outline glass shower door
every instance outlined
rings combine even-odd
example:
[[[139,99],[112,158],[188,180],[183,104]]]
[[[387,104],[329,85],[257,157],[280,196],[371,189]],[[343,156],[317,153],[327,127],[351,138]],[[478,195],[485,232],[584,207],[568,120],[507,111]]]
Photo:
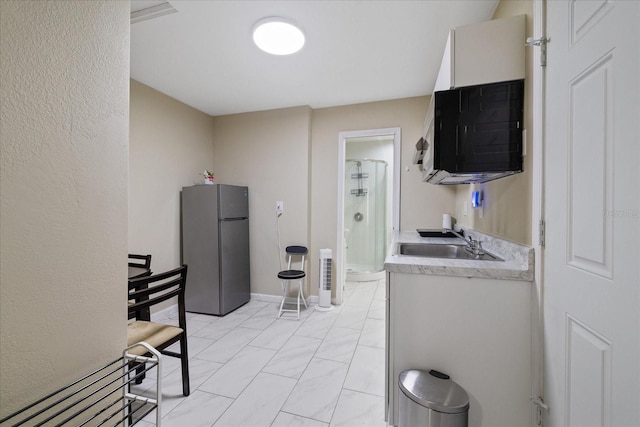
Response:
[[[387,165],[385,161],[363,159],[361,160],[350,160],[346,161],[345,188],[345,222],[346,258],[347,274],[352,275],[376,273],[383,270],[386,247],[386,173]]]

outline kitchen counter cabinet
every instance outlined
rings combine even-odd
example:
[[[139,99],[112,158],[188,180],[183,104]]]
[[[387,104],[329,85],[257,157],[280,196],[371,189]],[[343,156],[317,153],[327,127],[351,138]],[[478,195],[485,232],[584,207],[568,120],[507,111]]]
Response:
[[[472,278],[387,271],[387,394],[387,418],[390,424],[396,425],[398,420],[398,376],[401,371],[412,368],[429,370],[434,369],[448,374],[468,392],[470,400],[469,425],[473,427],[508,427],[530,426],[531,366],[531,303],[533,288],[530,281],[487,278]]]
[[[394,233],[392,242],[384,264],[385,270],[398,273],[404,273],[482,278],[505,279],[532,281],[534,277],[534,251],[531,247],[467,229],[463,233],[481,242],[485,250],[503,259],[505,261],[483,261],[456,259],[430,258],[415,256],[399,255],[397,248],[400,243],[412,243],[465,244],[461,239],[431,238],[420,237],[416,231],[402,231]]]

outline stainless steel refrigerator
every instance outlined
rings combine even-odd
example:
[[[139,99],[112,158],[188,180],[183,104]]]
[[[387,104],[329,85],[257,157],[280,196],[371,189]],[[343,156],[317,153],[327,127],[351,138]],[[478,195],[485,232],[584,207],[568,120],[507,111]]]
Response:
[[[216,184],[214,185],[198,185],[182,188],[182,259],[189,269],[185,293],[186,311],[218,315],[225,315],[249,301],[250,297],[249,226],[248,197],[248,187]]]

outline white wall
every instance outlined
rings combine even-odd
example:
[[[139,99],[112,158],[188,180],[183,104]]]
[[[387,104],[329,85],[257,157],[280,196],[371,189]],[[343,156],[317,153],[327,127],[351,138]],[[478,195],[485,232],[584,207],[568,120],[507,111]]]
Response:
[[[429,97],[415,97],[401,99],[320,109],[313,110],[312,129],[311,173],[311,282],[312,292],[317,293],[318,280],[317,261],[320,248],[331,248],[336,254],[337,219],[338,132],[401,127],[401,155],[400,226],[401,230],[413,230],[417,228],[434,228],[441,227],[442,212],[453,212],[455,205],[455,188],[432,185],[422,182],[420,170],[412,162],[416,142],[422,133]]]
[[[288,245],[296,244],[309,246],[311,242],[309,235],[309,207],[310,141],[311,111],[309,107],[295,107],[284,109],[214,117],[214,144],[216,181],[227,184],[246,185],[249,189],[250,252],[251,262],[251,293],[279,295],[281,291],[277,273],[280,269],[278,257],[277,228],[275,209],[275,201],[284,201],[284,212],[279,221],[282,248]]]
[[[178,267],[181,261],[180,210],[180,192],[182,187],[204,182],[201,174],[205,169],[212,170],[214,166],[213,143],[213,118],[207,115],[136,81],[131,80],[131,113],[129,163],[129,253],[152,254],[152,270],[157,273]]]
[[[252,293],[277,295],[281,292],[276,275],[279,268],[276,230],[275,201],[284,200],[284,215],[280,218],[281,244],[305,243],[310,249],[308,284],[310,293],[317,294],[317,261],[320,248],[330,248],[336,251],[338,138],[339,131],[402,127],[401,228],[440,227],[442,212],[453,212],[455,204],[455,189],[422,183],[419,169],[411,164],[415,142],[420,136],[429,97],[418,97],[405,99],[314,110],[304,107],[214,117],[214,168],[217,182],[250,186],[250,218]],[[404,166],[412,166],[407,173]]]
[[[129,64],[129,3],[112,1],[64,2],[4,1],[0,2],[0,114],[1,118],[0,255],[0,416],[5,415],[71,380],[116,358],[126,345],[126,291]]]
[[[437,186],[422,182],[420,169],[412,163],[415,144],[421,133],[429,97],[419,97],[314,110],[304,107],[222,116],[211,118],[136,82],[132,82],[131,180],[129,250],[154,254],[154,265],[167,269],[177,264],[179,249],[178,201],[176,197],[180,187],[200,178],[197,173],[213,164],[217,182],[250,186],[250,212],[252,293],[279,295],[280,285],[276,278],[278,265],[275,201],[285,201],[285,213],[280,220],[282,245],[304,243],[310,247],[308,286],[311,294],[317,294],[317,261],[319,248],[330,248],[336,251],[338,132],[395,127],[402,129],[400,216],[400,229],[440,228],[442,212],[457,213],[459,222],[482,229],[479,223],[461,220],[461,202],[467,199],[470,186]],[[500,202],[487,209],[485,225],[492,224],[491,234],[526,242],[525,234],[529,226],[526,201],[531,198],[527,187],[519,184],[512,189],[510,177],[491,187],[488,197],[499,198]],[[148,221],[147,211],[155,212],[156,218]],[[207,125],[210,118],[212,126],[211,136]]]
[[[524,159],[524,169],[522,173],[492,181],[484,184],[470,185],[459,185],[456,198],[456,209],[454,215],[459,223],[480,231],[525,244],[531,244],[532,181],[532,151],[533,147],[532,110],[532,86],[533,64],[532,55],[540,49],[527,49],[526,56],[525,101],[524,114],[524,127],[528,133],[527,154]],[[532,27],[533,3],[529,0],[500,1],[492,19],[503,18],[523,14],[527,14],[527,37],[532,36]],[[478,210],[472,210],[470,206],[470,193],[476,190],[483,191],[485,205],[483,218],[480,219]],[[468,206],[468,216],[463,215],[465,201]]]

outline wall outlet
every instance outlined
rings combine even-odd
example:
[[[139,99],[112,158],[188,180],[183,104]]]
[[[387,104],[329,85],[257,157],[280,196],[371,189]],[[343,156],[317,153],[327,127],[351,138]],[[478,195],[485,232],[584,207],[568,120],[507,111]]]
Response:
[[[283,201],[276,201],[276,214],[279,216],[283,214],[283,205],[284,205]]]
[[[464,201],[463,206],[463,214],[464,216],[468,216],[468,208],[467,201]]]

